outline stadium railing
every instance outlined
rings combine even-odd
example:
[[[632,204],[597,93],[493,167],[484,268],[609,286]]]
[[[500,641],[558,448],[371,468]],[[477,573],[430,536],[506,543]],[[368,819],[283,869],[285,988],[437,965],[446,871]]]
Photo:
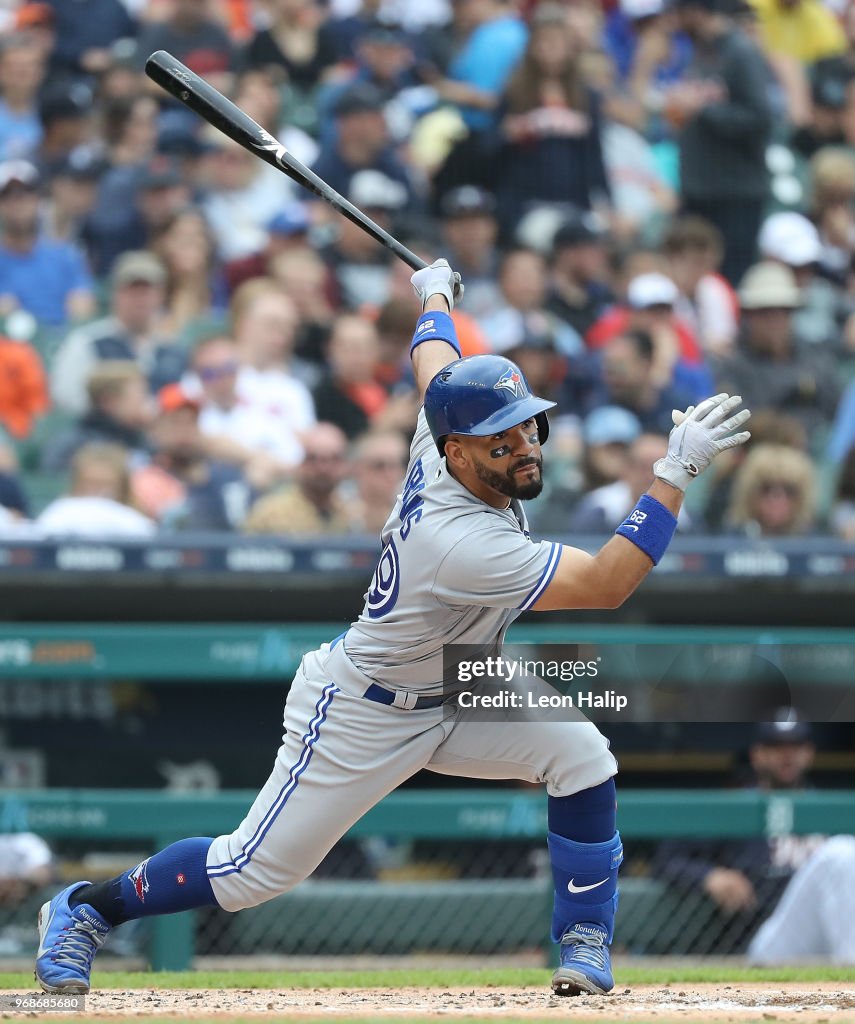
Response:
[[[235,952],[276,951],[282,953],[402,952],[431,950],[489,952],[546,945],[552,886],[546,871],[533,878],[454,881],[310,881],[266,905],[234,916],[219,913],[226,923],[205,919],[214,945]],[[55,840],[83,840],[93,845],[125,839],[145,842],[153,851],[186,835],[216,835],[233,829],[255,795],[242,791],[177,796],[163,791],[51,790],[0,793],[0,832],[31,831]],[[680,837],[726,839],[855,831],[855,791],[762,794],[755,791],[649,791],[622,792],[620,800],[620,832],[629,845]],[[418,841],[476,842],[485,853],[505,842],[543,844],[546,827],[546,802],[543,794],[514,790],[469,790],[465,792],[426,791],[392,793],[348,832],[348,840],[384,839],[394,843]],[[709,922],[658,879],[628,876],[622,879],[620,942],[629,951],[675,951],[669,943],[691,919],[698,934]],[[153,969],[183,969],[192,964],[197,933],[196,914],[153,919],[148,957]],[[656,931],[661,949],[650,945],[650,932]]]

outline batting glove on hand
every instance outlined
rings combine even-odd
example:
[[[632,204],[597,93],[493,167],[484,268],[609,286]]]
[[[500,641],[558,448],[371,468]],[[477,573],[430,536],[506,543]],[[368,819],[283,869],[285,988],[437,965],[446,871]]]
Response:
[[[750,418],[750,410],[744,409],[731,417],[730,413],[741,404],[741,396],[732,396],[722,393],[700,403],[697,407],[691,406],[684,412],[674,410],[671,416],[675,425],[670,434],[667,456],[654,464],[654,475],[684,492],[691,481],[706,469],[717,455],[724,451],[745,443],[750,437],[749,431],[733,432]]]
[[[413,287],[421,302],[423,311],[429,298],[435,294],[441,294],[447,299],[449,310],[453,309],[455,302],[462,298],[464,290],[460,275],[452,270],[447,260],[438,258],[433,264],[414,273],[411,277]]]

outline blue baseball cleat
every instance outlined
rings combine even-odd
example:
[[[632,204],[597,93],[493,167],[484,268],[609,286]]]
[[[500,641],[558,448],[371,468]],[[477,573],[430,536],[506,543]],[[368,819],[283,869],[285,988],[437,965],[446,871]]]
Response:
[[[94,909],[84,904],[73,908],[69,907],[69,896],[90,882],[83,881],[72,884],[42,906],[38,918],[39,935],[40,939],[35,968],[36,979],[43,990],[49,993],[88,993],[90,986],[90,973],[94,955],[103,943],[111,927]]]
[[[596,923],[576,923],[561,938],[560,953],[560,965],[553,974],[552,987],[554,994],[564,996],[575,996],[583,992],[598,994],[608,993],[614,987],[606,929]]]

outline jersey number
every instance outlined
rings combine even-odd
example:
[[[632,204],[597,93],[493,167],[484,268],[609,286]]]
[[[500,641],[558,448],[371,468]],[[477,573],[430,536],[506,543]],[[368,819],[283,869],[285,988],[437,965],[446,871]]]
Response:
[[[400,574],[398,553],[392,538],[383,551],[371,582],[367,597],[367,611],[369,618],[376,619],[385,615],[393,609],[398,599]]]

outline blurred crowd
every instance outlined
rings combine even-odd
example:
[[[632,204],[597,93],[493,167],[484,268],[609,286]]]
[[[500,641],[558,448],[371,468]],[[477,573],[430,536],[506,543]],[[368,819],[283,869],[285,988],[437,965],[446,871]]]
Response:
[[[164,530],[228,530],[259,534],[378,534],[400,488],[418,407],[407,351],[419,309],[405,265],[328,206],[188,112],[144,76],[145,58],[165,48],[225,93],[331,185],[427,260],[444,255],[465,279],[466,295],[454,315],[465,354],[498,351],[519,363],[534,390],[559,402],[545,459],[546,489],[529,514],[538,532],[593,534],[614,530],[650,482],[652,463],[664,453],[672,413],[720,390],[739,393],[754,412],[751,443],[716,462],[681,515],[680,531],[770,537],[824,532],[855,539],[855,3],[830,0],[184,0],[0,0],[0,536],[149,536]]]

